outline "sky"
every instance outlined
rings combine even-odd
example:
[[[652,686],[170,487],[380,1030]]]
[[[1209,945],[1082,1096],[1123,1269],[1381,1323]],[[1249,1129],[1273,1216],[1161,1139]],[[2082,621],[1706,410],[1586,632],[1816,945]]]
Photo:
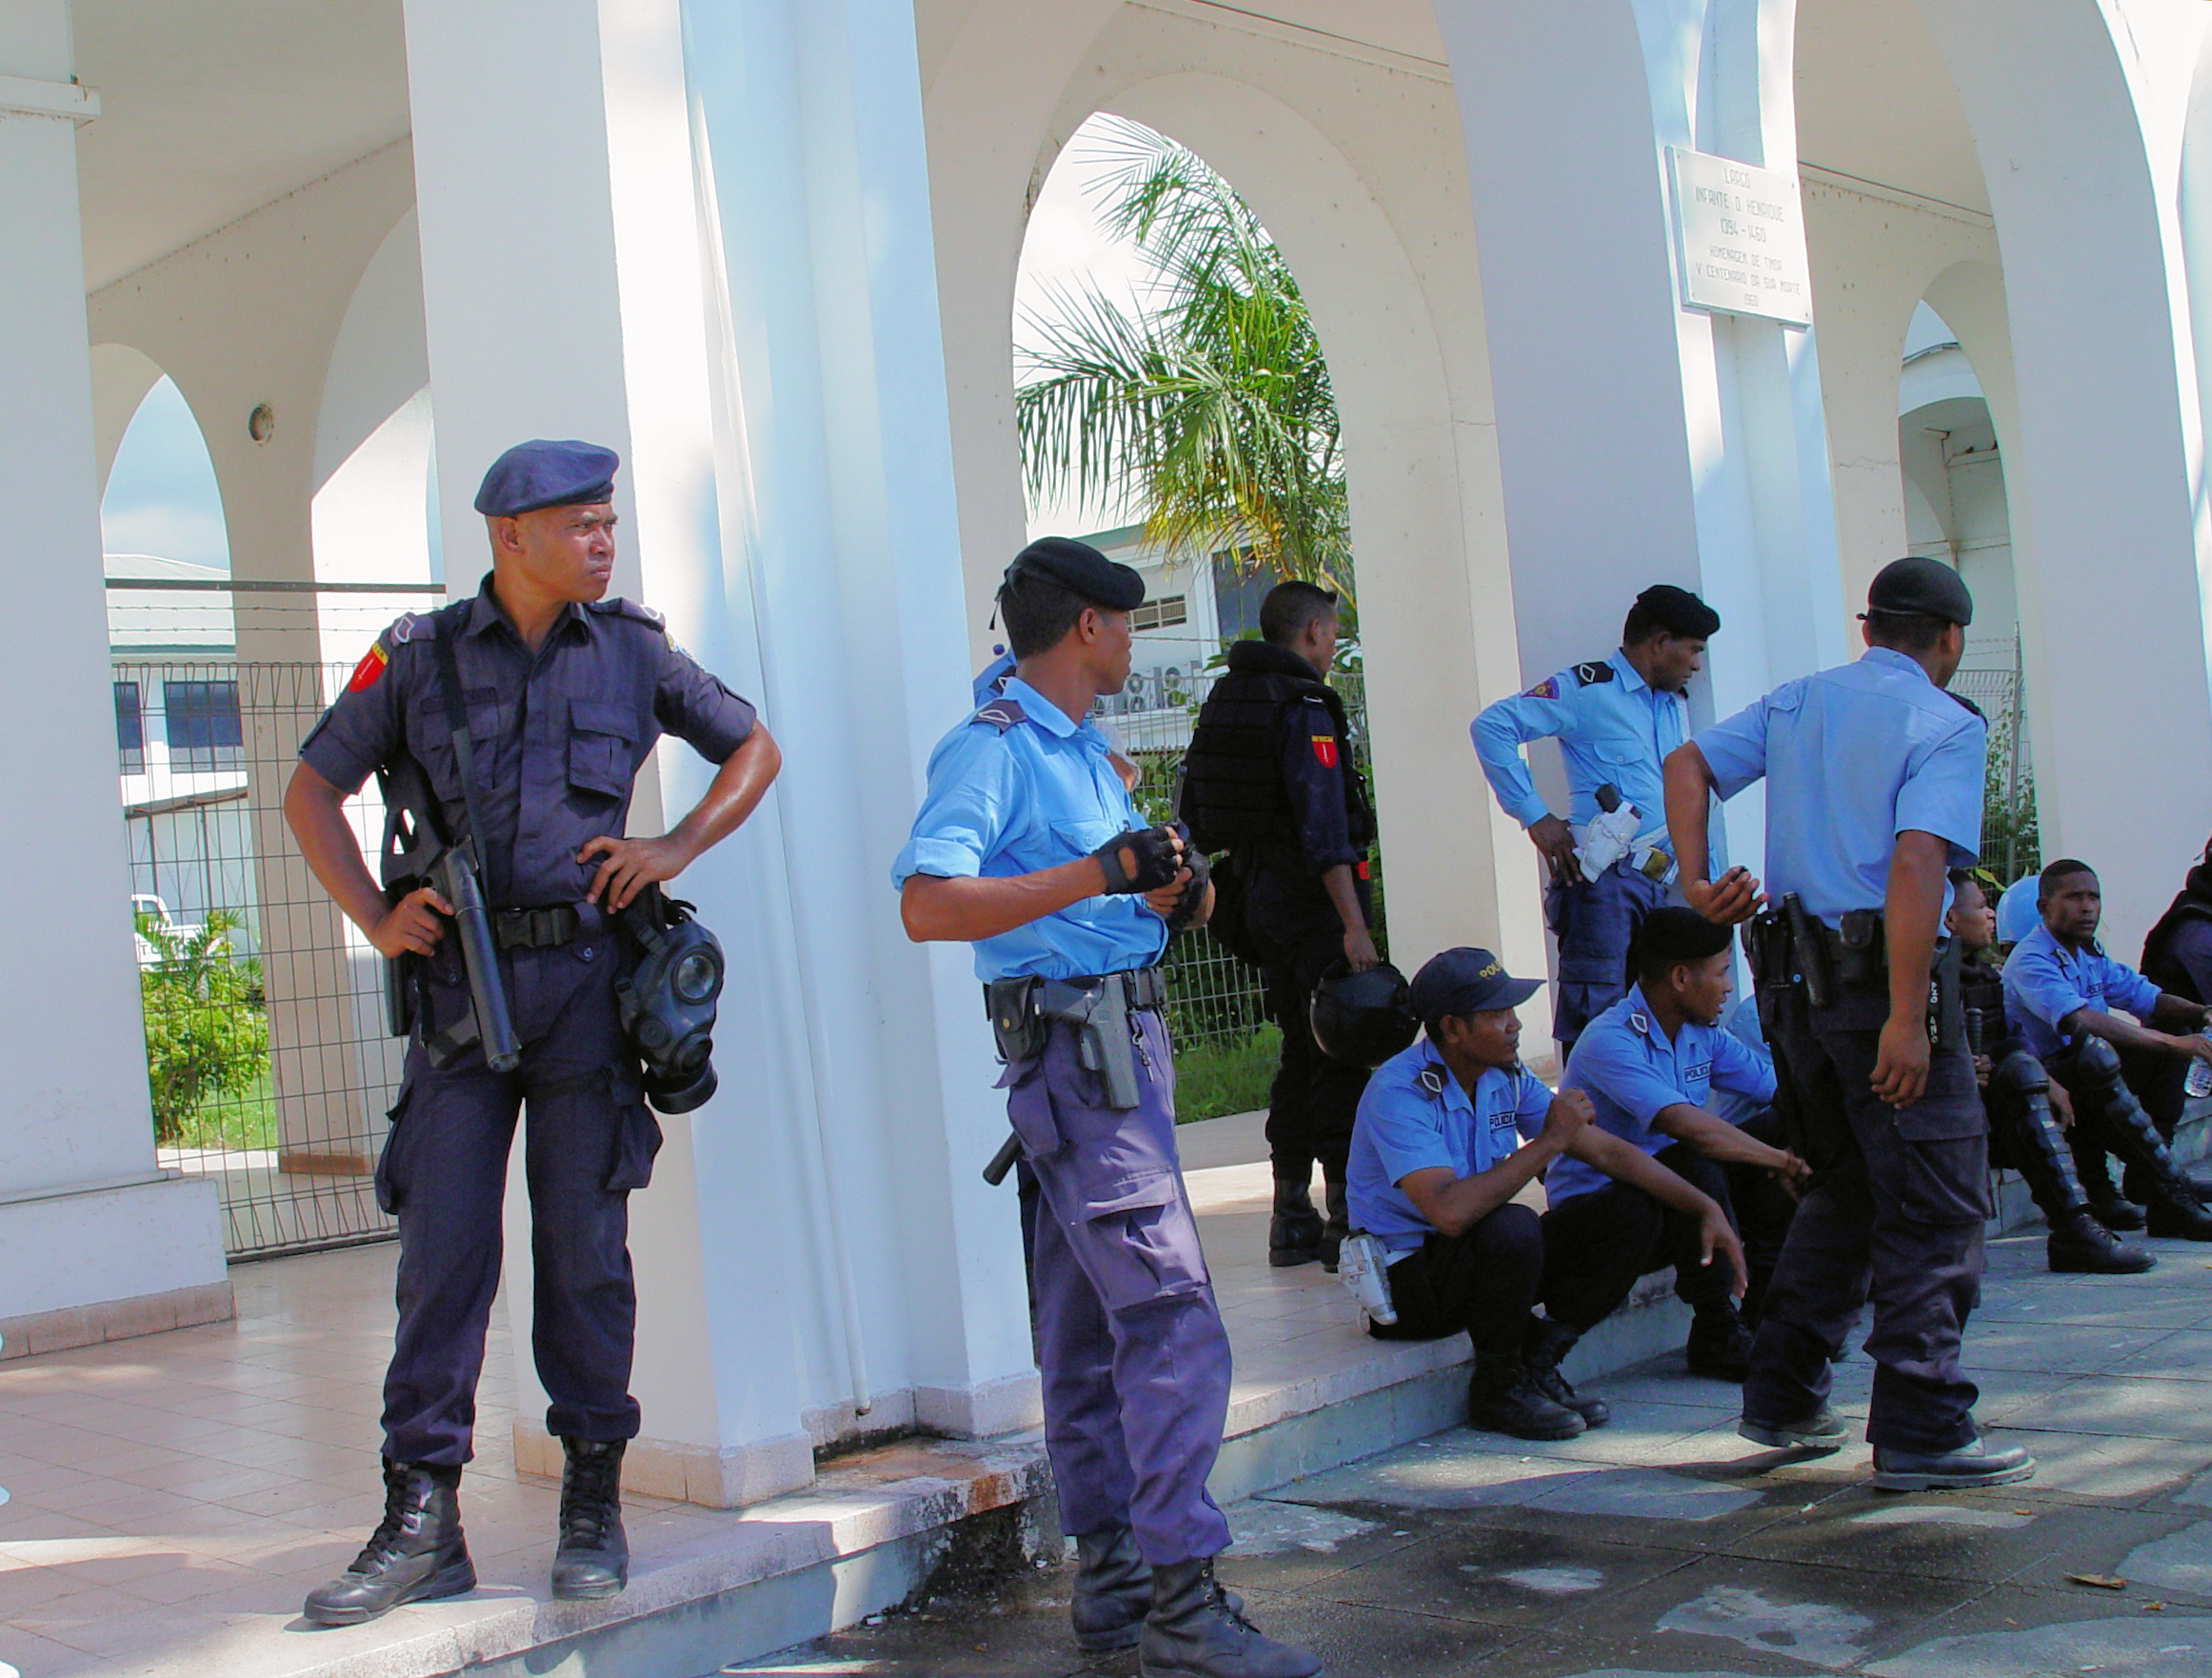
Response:
[[[227,535],[214,472],[198,427],[175,384],[165,376],[152,388],[126,432],[114,461],[102,508],[103,541],[107,554],[153,554],[229,570]],[[1132,246],[1112,237],[1098,220],[1095,187],[1106,167],[1097,159],[1089,123],[1064,148],[1032,210],[1018,273],[1013,329],[1019,345],[1024,318],[1043,306],[1052,288],[1068,289],[1091,279],[1112,299],[1135,302],[1147,271]],[[1117,507],[1063,502],[1030,509],[1029,533],[1086,534],[1128,522]]]

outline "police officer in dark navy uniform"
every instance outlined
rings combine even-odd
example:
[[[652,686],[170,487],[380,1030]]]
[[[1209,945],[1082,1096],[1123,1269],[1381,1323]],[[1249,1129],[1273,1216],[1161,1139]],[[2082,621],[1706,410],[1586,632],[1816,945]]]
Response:
[[[1493,702],[1469,727],[1482,769],[1504,811],[1521,823],[1547,866],[1546,919],[1557,940],[1559,965],[1553,1029],[1563,1063],[1584,1026],[1617,1001],[1629,987],[1628,948],[1645,914],[1667,900],[1676,870],[1662,807],[1661,763],[1686,736],[1686,686],[1701,669],[1706,642],[1720,629],[1720,616],[1693,592],[1659,583],[1639,593],[1624,624],[1621,646],[1610,657],[1571,665],[1521,694]],[[1554,814],[1535,789],[1520,749],[1528,741],[1558,738],[1570,797],[1566,819]],[[1576,854],[1609,798],[1635,813],[1626,842],[1615,859],[1588,872]]]
[[[1345,1165],[1367,1067],[1334,1061],[1322,1051],[1307,1022],[1315,984],[1335,965],[1365,972],[1380,961],[1368,926],[1368,851],[1376,833],[1372,804],[1352,755],[1345,703],[1325,680],[1339,638],[1338,595],[1305,581],[1278,583],[1262,603],[1260,640],[1239,640],[1228,649],[1227,668],[1202,707],[1186,755],[1179,811],[1199,849],[1230,853],[1217,883],[1233,891],[1232,913],[1264,974],[1267,1012],[1282,1029],[1281,1061],[1270,1090],[1267,1134],[1275,1184],[1268,1260],[1280,1268],[1320,1259],[1331,1270],[1346,1232]],[[1318,1158],[1325,1183],[1326,1224],[1310,1204],[1310,1178]]]
[[[641,1416],[629,1390],[636,1303],[627,1242],[627,1193],[646,1185],[661,1132],[641,1099],[639,1055],[627,1045],[616,1011],[616,915],[650,883],[668,880],[747,819],[778,771],[779,751],[751,707],[672,646],[656,613],[606,594],[614,559],[613,451],[581,443],[534,441],[506,451],[488,471],[474,505],[487,518],[493,566],[477,595],[386,629],[307,740],[286,796],[286,818],[317,878],[384,956],[427,962],[428,979],[377,1179],[379,1199],[399,1217],[398,1327],[384,1395],[386,1516],[347,1573],[309,1596],[305,1615],[320,1625],[359,1624],[403,1602],[467,1591],[475,1582],[457,1507],[489,1311],[501,1271],[502,1200],[518,1109],[528,1102],[527,1173],[532,1208],[535,1362],[566,1455],[553,1592],[564,1599],[612,1596],[627,1583],[628,1552],[619,1511],[620,1464]],[[471,995],[443,896],[427,886],[391,904],[370,875],[341,806],[372,774],[409,757],[422,767],[449,832],[474,838],[521,1059],[512,1072],[492,1071],[481,1046],[452,1051],[452,1028],[470,1014]],[[633,776],[666,731],[721,767],[701,803],[664,838],[624,838]],[[465,789],[454,717],[465,717],[470,786]],[[458,673],[458,710],[448,710],[446,671]],[[484,829],[468,835],[471,801]]]
[[[1773,1448],[1836,1450],[1848,1429],[1827,1403],[1833,1357],[1869,1299],[1874,1320],[1864,1348],[1877,1364],[1868,1427],[1878,1488],[1903,1490],[1993,1485],[2027,1478],[2035,1465],[2024,1449],[1990,1448],[1978,1433],[1972,1408],[1979,1392],[1959,1367],[1962,1329],[1979,1292],[1987,1206],[1987,1133],[1957,987],[1958,947],[1943,936],[1951,868],[1971,864],[1979,849],[1986,725],[1943,691],[1961,660],[1973,601],[1955,571],[1932,559],[1907,558],[1883,567],[1869,589],[1864,655],[1855,663],[1789,682],[1677,749],[1665,762],[1667,818],[1690,907],[1725,925],[1754,916],[1761,884],[1740,867],[1709,878],[1708,799],[1766,782],[1766,913],[1752,923],[1749,943],[1764,1033],[1777,1064],[1778,1102],[1814,1175],[1792,1223],[1767,1292],[1744,1389],[1741,1433]]]
[[[1174,1133],[1172,1065],[1158,962],[1171,930],[1204,922],[1212,901],[1204,863],[1173,828],[1143,828],[1103,732],[1086,719],[1096,699],[1122,690],[1130,667],[1129,611],[1144,599],[1138,573],[1070,539],[1043,538],[1009,566],[997,599],[1017,666],[999,690],[932,751],[924,803],[892,870],[909,937],[970,942],[1006,1070],[1008,1114],[1040,1198],[1032,1229],[1033,1317],[1050,1458],[1065,1528],[1078,1539],[1079,1566],[1069,1611],[1079,1644],[1093,1651],[1137,1645],[1143,1673],[1217,1678],[1312,1678],[1320,1663],[1261,1635],[1214,1579],[1212,1558],[1230,1542],[1227,1525],[1205,1488],[1226,1425],[1231,1353],[1180,1174]]]

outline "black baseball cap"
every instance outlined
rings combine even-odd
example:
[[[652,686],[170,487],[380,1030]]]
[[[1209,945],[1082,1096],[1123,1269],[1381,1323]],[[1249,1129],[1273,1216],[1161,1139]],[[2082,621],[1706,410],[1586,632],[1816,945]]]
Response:
[[[1046,536],[1032,542],[1019,553],[1005,573],[1004,586],[1016,588],[1025,576],[1046,576],[1096,607],[1126,612],[1143,603],[1146,589],[1141,575],[1132,568],[1111,561],[1093,547],[1072,538]]]
[[[1516,1007],[1539,990],[1544,981],[1515,978],[1506,973],[1500,959],[1488,950],[1461,946],[1442,951],[1424,964],[1411,982],[1410,996],[1415,1011],[1425,1024],[1434,1020]]]
[[[1940,561],[1921,556],[1908,556],[1887,563],[1871,582],[1867,599],[1867,611],[1931,617],[1946,623],[1967,626],[1973,621],[1972,595],[1957,571]]]

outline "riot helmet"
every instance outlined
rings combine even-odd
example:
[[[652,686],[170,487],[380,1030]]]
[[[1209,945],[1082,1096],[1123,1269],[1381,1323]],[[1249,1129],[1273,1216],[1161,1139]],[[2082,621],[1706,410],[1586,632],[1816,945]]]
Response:
[[[1409,1046],[1419,1032],[1419,1022],[1412,1006],[1408,982],[1399,970],[1385,962],[1365,971],[1354,972],[1341,957],[1324,971],[1309,1000],[1309,1023],[1315,1041],[1329,1060],[1373,1069]]]

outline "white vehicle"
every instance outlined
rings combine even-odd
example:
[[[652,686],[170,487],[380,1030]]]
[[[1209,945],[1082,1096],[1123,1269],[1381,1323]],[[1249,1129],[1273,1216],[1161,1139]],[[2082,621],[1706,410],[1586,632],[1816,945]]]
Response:
[[[163,959],[161,949],[138,929],[139,917],[146,917],[169,931],[180,936],[188,936],[198,930],[197,925],[174,922],[164,899],[157,895],[133,893],[130,899],[133,915],[133,940],[138,965],[143,968],[157,966]]]

